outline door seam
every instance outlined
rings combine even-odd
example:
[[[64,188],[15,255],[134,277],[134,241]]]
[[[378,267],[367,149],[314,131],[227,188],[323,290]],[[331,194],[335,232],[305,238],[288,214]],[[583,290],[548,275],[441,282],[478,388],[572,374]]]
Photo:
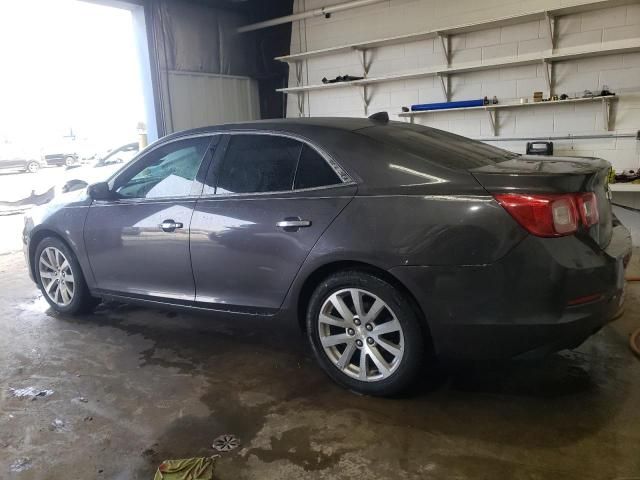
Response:
[[[197,285],[194,273],[192,257],[191,246],[191,229],[193,217],[197,208],[199,200],[196,200],[193,207],[189,221],[188,234],[188,241],[189,261],[191,276],[193,281],[194,289],[193,301],[195,302],[197,297]]]
[[[356,197],[358,190],[356,185],[356,190],[351,198],[335,216],[328,224],[326,228],[321,232],[316,241],[313,245],[309,250],[303,260],[300,264],[288,288],[278,309],[280,311],[288,298],[290,293],[293,286],[296,282],[301,271],[311,253],[314,249],[317,244],[322,238],[326,232]]]

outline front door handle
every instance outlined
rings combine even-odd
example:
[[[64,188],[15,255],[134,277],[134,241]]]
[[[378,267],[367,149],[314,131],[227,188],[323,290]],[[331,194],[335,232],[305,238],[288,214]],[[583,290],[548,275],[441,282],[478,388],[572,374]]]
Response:
[[[281,228],[285,231],[291,232],[296,231],[300,228],[311,227],[312,222],[308,220],[303,220],[298,217],[289,217],[277,223],[277,227]]]
[[[166,232],[173,232],[177,229],[179,229],[183,228],[183,224],[180,222],[176,222],[171,219],[167,219],[169,220],[164,220],[160,226],[161,229]]]

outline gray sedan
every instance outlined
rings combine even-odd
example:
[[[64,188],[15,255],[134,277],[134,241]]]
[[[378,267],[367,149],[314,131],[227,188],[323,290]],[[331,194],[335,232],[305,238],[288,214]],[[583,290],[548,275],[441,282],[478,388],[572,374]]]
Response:
[[[600,159],[524,157],[455,135],[425,127],[388,121],[385,114],[369,119],[322,118],[258,122],[205,128],[173,134],[151,145],[107,181],[62,196],[25,217],[24,246],[32,277],[53,309],[66,314],[89,313],[101,297],[238,316],[285,316],[300,324],[321,367],[341,386],[367,394],[388,395],[404,390],[433,358],[507,358],[577,346],[617,314],[623,303],[624,271],[631,252],[629,233],[612,214],[607,183],[608,164]]]

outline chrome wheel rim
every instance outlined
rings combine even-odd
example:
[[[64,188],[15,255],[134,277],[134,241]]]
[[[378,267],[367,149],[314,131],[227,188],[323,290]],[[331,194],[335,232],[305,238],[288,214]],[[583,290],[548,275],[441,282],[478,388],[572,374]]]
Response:
[[[34,173],[38,170],[39,166],[34,162],[31,162],[28,166],[28,168],[29,172]]]
[[[70,263],[62,251],[54,247],[47,247],[41,253],[39,260],[39,272],[42,285],[45,292],[49,299],[59,306],[67,306],[72,302],[75,290],[75,281],[72,269]]]
[[[335,367],[345,374],[360,381],[373,382],[385,379],[392,375],[401,363],[404,353],[404,337],[401,325],[392,309],[381,299],[372,293],[362,289],[351,288],[338,291],[329,296],[322,305],[318,318],[319,339],[324,352]]]

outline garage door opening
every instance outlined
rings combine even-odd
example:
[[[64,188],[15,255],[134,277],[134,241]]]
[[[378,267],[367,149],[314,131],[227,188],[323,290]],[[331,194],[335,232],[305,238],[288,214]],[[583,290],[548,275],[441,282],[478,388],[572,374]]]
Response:
[[[73,0],[63,0],[55,2],[28,0],[2,3],[0,7],[0,54],[4,71],[0,83],[0,214],[19,213],[33,205],[47,203],[71,177],[92,180],[108,175],[111,167],[98,168],[99,163],[122,163],[131,159],[148,134],[151,139],[157,137],[152,97],[145,72],[134,6],[123,8]],[[19,248],[20,217],[3,241],[2,250]]]

